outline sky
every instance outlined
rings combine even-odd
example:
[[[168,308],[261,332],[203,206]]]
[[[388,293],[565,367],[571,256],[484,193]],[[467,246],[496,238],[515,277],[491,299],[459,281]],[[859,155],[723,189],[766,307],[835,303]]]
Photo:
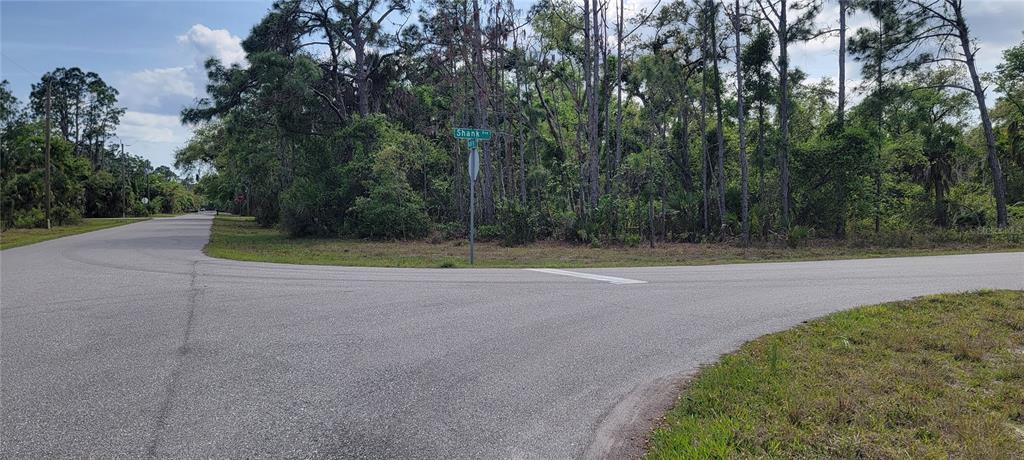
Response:
[[[128,151],[147,158],[156,166],[173,164],[174,152],[188,141],[192,130],[180,124],[178,115],[182,109],[205,95],[206,78],[201,65],[210,55],[228,63],[245,61],[240,42],[271,7],[271,0],[200,1],[0,1],[0,78],[9,80],[14,93],[23,103],[27,101],[31,86],[46,72],[58,67],[77,67],[98,73],[105,81],[120,91],[119,104],[127,109],[116,134]],[[979,43],[978,65],[981,72],[994,70],[1003,49],[1024,41],[1024,0],[964,0],[969,24]],[[816,81],[837,74],[838,38],[833,37],[791,47],[791,61]],[[859,65],[850,59],[848,63],[848,86],[854,89],[860,81]],[[626,12],[652,6],[657,0],[626,0]],[[834,21],[838,10],[834,0],[826,0],[827,6],[821,22]],[[867,17],[857,16],[847,22],[851,30],[867,24]]]

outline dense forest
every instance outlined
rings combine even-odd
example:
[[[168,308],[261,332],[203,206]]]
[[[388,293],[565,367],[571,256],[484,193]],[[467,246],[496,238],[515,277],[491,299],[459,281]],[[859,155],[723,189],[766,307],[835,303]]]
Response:
[[[182,179],[168,166],[153,167],[147,159],[128,153],[114,133],[125,110],[117,105],[118,91],[105,83],[99,75],[76,68],[59,68],[42,76],[40,82],[33,85],[28,106],[23,106],[11,92],[7,81],[0,82],[0,190],[2,194],[0,220],[3,229],[14,227],[27,228],[74,224],[83,217],[147,216],[158,213],[177,213],[199,209],[199,198],[191,189],[192,181]]]
[[[977,40],[967,25],[970,3],[959,0],[667,0],[645,10],[634,10],[622,0],[543,0],[525,9],[510,0],[285,0],[276,2],[242,43],[248,59],[240,66],[207,61],[208,95],[182,111],[182,120],[195,128],[194,138],[177,152],[175,167],[198,180],[195,189],[217,208],[255,217],[259,225],[277,226],[290,235],[377,238],[464,237],[468,227],[469,186],[476,187],[479,236],[514,244],[549,238],[596,245],[676,241],[772,242],[812,236],[838,238],[935,232],[1017,232],[1024,223],[1024,43],[1006,51],[996,71],[984,74],[976,66]],[[54,155],[85,187],[63,190],[58,202],[76,206],[104,196],[113,207],[83,210],[89,214],[119,212],[116,202],[140,189],[122,170],[147,166],[102,145],[104,136],[58,128]],[[839,38],[834,78],[812,79],[789,59],[792,46],[827,37]],[[495,138],[480,144],[481,178],[470,184],[466,143],[452,137],[456,126],[490,129]],[[38,149],[42,82],[32,96],[31,117],[15,117],[27,149]],[[4,196],[13,171],[32,176],[39,169],[9,167],[4,155]],[[39,208],[38,188],[18,193],[31,198],[14,211]],[[105,173],[107,189],[90,191],[92,177]],[[849,29],[846,22],[855,15],[870,18],[866,26]],[[82,122],[101,131],[116,121],[116,112],[111,120]]]

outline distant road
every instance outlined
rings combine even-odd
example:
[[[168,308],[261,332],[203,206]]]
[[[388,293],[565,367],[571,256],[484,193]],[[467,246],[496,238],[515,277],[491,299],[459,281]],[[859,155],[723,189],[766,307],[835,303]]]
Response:
[[[1024,253],[740,265],[541,271],[509,269],[377,269],[251,263],[212,259],[200,253],[209,236],[211,215],[193,215],[148,221],[0,252],[0,391],[2,410],[0,457],[204,457],[566,458],[629,453],[619,444],[672,397],[672,382],[748,340],[842,308],[933,293],[991,288],[1024,289]]]

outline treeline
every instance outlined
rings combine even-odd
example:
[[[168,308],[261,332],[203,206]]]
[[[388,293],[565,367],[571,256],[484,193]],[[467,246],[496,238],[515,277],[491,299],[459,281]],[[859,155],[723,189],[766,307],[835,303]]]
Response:
[[[277,2],[243,42],[248,64],[228,66],[208,61],[209,97],[182,111],[183,121],[197,125],[196,137],[177,153],[177,168],[205,172],[197,188],[219,207],[254,216],[263,226],[279,225],[292,235],[350,235],[377,238],[465,235],[469,186],[477,187],[481,234],[515,244],[544,237],[595,244],[649,241],[770,240],[809,234],[831,236],[926,231],[937,228],[1005,227],[1024,220],[1024,166],[1020,128],[1024,113],[1024,44],[1007,51],[997,73],[980,75],[975,63],[976,41],[966,24],[964,2],[957,0],[838,0],[840,17],[825,17],[823,0],[678,0],[627,16],[624,2],[545,0],[522,12],[509,0],[346,1],[286,0]],[[841,38],[835,78],[813,81],[789,60],[791,46],[827,35]],[[469,184],[466,145],[451,136],[454,127],[490,128],[496,137],[482,144],[480,181]],[[847,88],[846,54],[861,66],[862,84]],[[874,25],[847,31],[846,20],[852,14],[869,15]],[[986,85],[1000,92],[994,108],[986,107]]]
[[[107,85],[97,74],[74,68],[58,68],[42,77],[40,82],[33,85],[28,106],[23,106],[11,92],[6,79],[0,85],[0,222],[3,229],[14,227],[28,228],[52,225],[74,224],[83,217],[147,216],[156,213],[175,213],[197,209],[200,198],[167,165],[153,168],[148,160],[126,152],[120,142],[112,142],[124,109],[117,106],[117,90]],[[47,169],[47,149],[49,154],[49,173]]]

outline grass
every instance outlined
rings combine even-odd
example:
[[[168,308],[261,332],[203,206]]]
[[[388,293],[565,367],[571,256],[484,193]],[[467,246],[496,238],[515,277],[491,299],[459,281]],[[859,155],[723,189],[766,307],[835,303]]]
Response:
[[[815,260],[948,254],[995,251],[1022,250],[1022,245],[1012,242],[954,243],[922,247],[898,248],[856,247],[829,240],[815,240],[799,248],[771,246],[743,248],[727,244],[659,244],[653,249],[643,245],[639,247],[594,247],[554,242],[540,242],[520,247],[506,247],[494,242],[478,242],[475,248],[477,267],[536,267],[559,268],[625,266],[693,265],[750,262]],[[343,239],[289,238],[278,230],[261,228],[249,218],[219,215],[214,221],[211,239],[205,250],[209,256],[239,260],[307,264],[361,266],[410,267],[468,267],[468,245],[466,241],[374,241]]]
[[[1003,459],[1024,457],[1024,291],[984,291],[975,293],[939,295],[840,312],[787,331],[758,338],[698,373],[649,440],[648,458],[965,458]]]
[[[23,229],[19,228],[9,229],[0,233],[0,249],[6,249],[40,242],[57,238],[123,225],[149,219],[147,218],[85,218],[78,224],[54,227],[50,229],[40,228]]]

